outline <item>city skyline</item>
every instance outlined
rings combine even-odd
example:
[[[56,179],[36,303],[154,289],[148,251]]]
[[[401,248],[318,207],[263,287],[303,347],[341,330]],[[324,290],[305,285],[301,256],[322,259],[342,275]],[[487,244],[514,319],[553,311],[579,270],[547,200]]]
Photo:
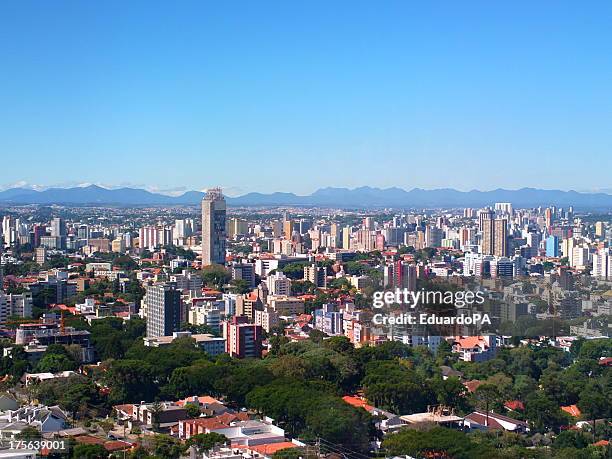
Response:
[[[144,3],[79,4],[62,2],[30,8],[25,3],[0,5],[3,85],[0,89],[0,153],[3,159],[2,183],[26,182],[46,185],[73,181],[75,176],[87,183],[146,184],[167,191],[217,186],[255,192],[288,191],[303,194],[328,185],[351,188],[366,185],[378,187],[484,189],[532,187],[589,190],[595,187],[609,189],[612,138],[609,132],[612,66],[608,58],[610,3],[596,2],[589,6],[547,3],[413,5],[391,2],[381,5],[347,3],[255,6],[244,2],[240,7],[186,2],[182,8]]]

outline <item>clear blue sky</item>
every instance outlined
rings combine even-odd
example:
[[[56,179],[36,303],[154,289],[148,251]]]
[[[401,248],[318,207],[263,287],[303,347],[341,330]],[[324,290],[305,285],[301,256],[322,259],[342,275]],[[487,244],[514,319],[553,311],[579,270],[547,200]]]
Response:
[[[129,184],[170,189],[200,189],[219,184],[236,191],[290,191],[305,193],[322,186],[454,187],[460,189],[532,186],[578,190],[612,188],[612,2],[516,1],[410,1],[232,2],[42,1],[7,0],[0,3],[0,186],[21,181],[44,185],[89,182],[114,185]]]

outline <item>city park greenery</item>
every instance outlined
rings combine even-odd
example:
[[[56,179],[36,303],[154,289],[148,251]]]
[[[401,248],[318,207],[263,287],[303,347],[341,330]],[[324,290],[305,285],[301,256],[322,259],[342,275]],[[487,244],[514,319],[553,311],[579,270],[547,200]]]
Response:
[[[189,338],[176,339],[171,345],[159,348],[145,347],[142,340],[145,328],[143,320],[136,319],[126,322],[114,317],[96,321],[90,326],[74,317],[72,323],[88,329],[103,365],[83,375],[39,383],[32,392],[43,403],[61,405],[79,422],[110,413],[114,404],[182,398],[196,394],[210,394],[237,409],[243,407],[272,418],[291,435],[310,442],[319,438],[363,453],[369,450],[368,440],[376,438],[375,419],[365,410],[346,404],[340,396],[361,391],[372,405],[395,413],[406,414],[425,411],[429,406],[441,404],[465,414],[477,407],[503,413],[503,401],[520,400],[525,404],[525,411],[510,412],[511,416],[528,421],[533,434],[556,434],[556,453],[578,448],[583,457],[597,457],[590,443],[609,434],[602,423],[597,431],[578,438],[572,447],[563,427],[572,422],[559,406],[577,404],[586,420],[612,418],[612,381],[609,368],[598,364],[598,358],[612,353],[612,339],[578,340],[569,354],[547,345],[501,349],[495,359],[483,363],[459,362],[448,346],[442,345],[435,356],[425,348],[411,348],[395,341],[375,347],[354,348],[345,337],[324,337],[314,333],[311,340],[290,343],[283,336],[273,336],[271,352],[262,360],[231,358],[225,354],[212,358],[197,348]],[[485,457],[493,451],[506,451],[509,457],[521,457],[529,443],[524,436],[500,439],[437,428],[418,433],[419,442],[414,441],[415,431],[408,430],[386,437],[383,446],[390,454],[424,454],[433,447],[445,451],[448,457]],[[0,360],[1,371],[18,379],[24,371],[57,371],[77,368],[78,362],[72,349],[51,345],[33,369],[19,346],[13,346],[12,358],[4,357]],[[442,379],[440,365],[446,365],[462,372],[467,379],[477,379],[485,383],[471,395],[457,378]]]
[[[592,446],[595,441],[610,438],[610,428],[604,420],[612,418],[612,380],[610,367],[599,365],[599,358],[612,355],[612,339],[577,340],[569,353],[545,344],[500,349],[494,359],[481,363],[459,361],[444,341],[435,355],[425,348],[412,348],[396,342],[388,342],[376,347],[355,348],[345,337],[328,337],[317,331],[312,332],[309,340],[293,343],[277,331],[269,336],[272,347],[266,358],[238,360],[223,354],[212,359],[187,338],[177,339],[169,346],[158,348],[144,347],[145,322],[139,319],[123,320],[116,318],[96,320],[90,326],[80,317],[67,315],[66,324],[89,331],[101,365],[87,368],[86,374],[34,384],[27,394],[47,404],[57,404],[69,412],[76,422],[86,422],[111,414],[114,404],[174,399],[206,394],[217,397],[236,410],[245,407],[253,412],[272,417],[290,435],[311,443],[321,438],[334,445],[364,454],[370,450],[369,442],[379,435],[374,425],[378,420],[362,409],[353,407],[342,400],[342,395],[362,393],[372,405],[399,414],[423,412],[433,405],[443,405],[463,415],[476,408],[489,410],[527,421],[531,429],[530,435],[499,433],[471,433],[430,426],[419,429],[408,429],[386,436],[382,444],[385,455],[411,455],[415,457],[534,457],[559,457],[598,458],[610,451]],[[77,350],[68,346],[49,346],[38,363],[30,363],[22,347],[3,339],[0,348],[12,347],[11,355],[0,358],[0,371],[11,378],[2,385],[9,388],[26,372],[76,370],[80,364]],[[293,280],[293,294],[313,294],[306,305],[309,312],[339,293],[351,293],[358,304],[359,298],[346,279],[333,280],[325,294],[302,279],[304,263],[292,263],[282,269]],[[121,292],[117,282],[97,281],[73,301],[80,301],[86,296],[105,296],[110,293],[117,298],[138,301],[144,292],[135,278]],[[244,294],[247,286],[234,282],[225,267],[213,265],[204,269],[202,274],[205,286]],[[186,446],[167,436],[159,435],[149,450],[137,449],[133,457],[178,457]],[[365,274],[377,281],[371,255],[344,263],[345,273],[356,275]],[[578,406],[584,419],[596,425],[589,431],[564,430],[574,421],[559,407],[573,404]],[[458,378],[443,379],[440,368],[443,364],[463,373],[465,379],[483,382],[475,392],[469,393]],[[73,451],[74,457],[100,457],[101,452],[90,445],[77,445]],[[112,264],[129,272],[134,268],[130,257],[112,257]],[[522,401],[526,409],[507,412],[502,405],[509,400]],[[204,448],[218,440],[206,437],[192,440],[191,444]],[[277,457],[307,456],[302,452],[283,451]],[[417,256],[426,257],[431,254],[411,251]],[[62,264],[65,260],[52,260],[51,264]]]

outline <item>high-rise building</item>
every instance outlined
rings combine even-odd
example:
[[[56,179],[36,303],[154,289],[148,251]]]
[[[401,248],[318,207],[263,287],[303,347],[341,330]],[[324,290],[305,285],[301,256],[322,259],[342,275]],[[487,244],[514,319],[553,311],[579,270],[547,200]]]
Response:
[[[444,233],[443,230],[438,227],[432,226],[433,225],[428,225],[425,230],[425,241],[426,247],[441,247]]]
[[[261,325],[249,323],[247,318],[243,316],[235,316],[229,321],[223,322],[223,336],[226,341],[226,351],[230,356],[240,358],[260,358],[262,354],[262,335],[263,329]]]
[[[415,265],[401,260],[394,262],[392,271],[393,279],[391,285],[396,288],[405,288],[411,291],[416,291],[417,281],[417,273]]]
[[[282,221],[276,220],[271,223],[272,233],[273,238],[278,238],[282,236],[283,229],[283,225]]]
[[[181,293],[173,283],[164,283],[162,284],[157,284],[147,287],[145,300],[146,302],[147,326],[147,337],[171,336],[173,332],[180,331],[181,318],[182,312],[181,297]]]
[[[605,279],[607,280],[612,279],[612,253],[610,253],[610,249],[600,249],[599,251],[593,254],[593,266],[592,275],[597,278]]]
[[[47,259],[47,248],[45,247],[37,247],[36,250],[35,255],[36,263],[40,265],[42,265],[46,263]]]
[[[315,263],[314,265],[304,267],[304,275],[303,279],[306,281],[309,281],[317,287],[326,287],[326,267],[317,267]]]
[[[66,235],[66,225],[64,219],[59,217],[54,217],[51,222],[51,236],[57,238],[58,242],[58,248],[65,249]]]
[[[290,240],[292,236],[293,232],[293,221],[290,219],[286,219],[284,220],[283,221],[283,232],[285,239]]]
[[[547,228],[550,228],[552,226],[554,219],[554,213],[553,209],[549,208],[546,208],[545,211],[545,224]]]
[[[546,240],[546,256],[549,257],[558,257],[559,255],[559,238],[554,235],[550,235]]]
[[[289,296],[291,293],[291,279],[287,277],[280,271],[276,271],[273,275],[267,277],[266,282],[268,289],[269,295],[280,295]]]
[[[351,227],[349,226],[345,226],[342,232],[342,247],[344,250],[348,250],[352,247],[350,247],[351,237]]]
[[[480,228],[482,235],[481,250],[482,254],[487,255],[492,255],[494,252],[495,229],[494,222],[494,212],[491,210],[487,210],[485,211],[481,211],[479,215],[479,222]]]
[[[604,227],[604,222],[600,221],[597,221],[595,225],[595,236],[599,238],[603,238],[605,230]]]
[[[330,246],[334,248],[338,247],[340,245],[340,241],[341,229],[338,224],[339,223],[332,223],[330,226]]]
[[[508,222],[505,218],[503,219],[497,219],[495,220],[493,237],[494,241],[494,250],[493,255],[500,257],[504,257],[508,256]]]
[[[503,215],[512,216],[513,212],[513,207],[511,203],[505,202],[497,202],[499,203],[495,203],[494,207],[495,211],[501,215]]]
[[[57,237],[62,236],[66,236],[66,227],[65,222],[62,218],[58,217],[56,217],[52,219],[51,224],[51,236]]]
[[[236,263],[231,266],[231,274],[233,280],[243,280],[247,282],[250,289],[254,288],[256,284],[255,271],[255,267],[254,263]]]
[[[226,252],[226,203],[220,187],[208,190],[202,202],[202,262],[203,266],[214,264],[224,264]]]
[[[228,229],[228,236],[231,238],[248,234],[248,222],[242,219],[237,218],[233,218],[229,220]]]

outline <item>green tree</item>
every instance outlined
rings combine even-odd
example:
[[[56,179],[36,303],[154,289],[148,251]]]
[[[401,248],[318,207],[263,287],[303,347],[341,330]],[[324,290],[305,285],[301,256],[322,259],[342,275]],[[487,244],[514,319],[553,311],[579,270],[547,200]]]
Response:
[[[229,440],[224,435],[214,432],[209,433],[198,434],[191,436],[187,442],[187,446],[195,445],[199,449],[203,451],[209,450],[218,445],[226,443]]]
[[[560,433],[555,439],[552,446],[557,449],[572,447],[580,449],[584,448],[589,445],[591,441],[585,433],[577,431],[569,430],[565,430]]]
[[[230,289],[232,293],[241,294],[245,294],[251,291],[251,287],[249,284],[249,282],[243,279],[235,279],[231,281],[231,287]]]
[[[231,275],[227,269],[223,265],[213,264],[212,265],[204,266],[202,269],[202,276],[204,284],[208,287],[214,288],[218,290],[222,290],[223,286],[231,279]]]
[[[184,451],[183,445],[176,439],[168,435],[164,435],[158,434],[153,437],[152,446],[152,451],[155,456],[166,459],[178,459]]]
[[[185,407],[187,414],[190,418],[196,418],[200,416],[201,412],[200,407],[195,403],[189,403],[185,405]]]
[[[471,441],[467,435],[459,431],[440,427],[436,427],[427,431],[420,431],[412,429],[404,429],[395,434],[386,437],[382,445],[386,452],[386,456],[401,455],[407,455],[415,457],[447,457],[457,459],[468,459],[487,458],[491,457],[492,450],[483,445],[479,445]]]
[[[62,371],[71,370],[75,370],[78,365],[76,362],[66,355],[58,354],[50,354],[46,353],[41,359],[37,365],[37,372],[45,372],[56,373]]]
[[[156,383],[152,367],[149,363],[138,360],[131,360],[127,359],[110,362],[106,376],[106,379],[111,389],[109,396],[110,402],[114,404],[153,400],[158,390]]]
[[[485,410],[488,416],[489,411],[494,407],[498,407],[503,401],[503,396],[497,386],[493,384],[486,383],[479,386],[474,393],[474,398],[476,402],[477,406]]]
[[[561,425],[565,423],[566,419],[556,402],[547,397],[542,391],[536,391],[527,397],[525,404],[526,412],[526,416],[533,430],[543,433],[549,430],[553,430],[558,431]]]
[[[590,381],[580,393],[579,398],[578,405],[584,417],[588,419],[596,419],[603,418],[607,419],[612,418],[612,378],[603,377],[601,379]]]
[[[314,459],[318,456],[315,454],[310,452],[304,448],[295,447],[291,448],[285,448],[277,451],[272,455],[272,459]]]
[[[77,444],[72,451],[72,457],[75,459],[104,459],[109,457],[109,454],[102,444]]]

